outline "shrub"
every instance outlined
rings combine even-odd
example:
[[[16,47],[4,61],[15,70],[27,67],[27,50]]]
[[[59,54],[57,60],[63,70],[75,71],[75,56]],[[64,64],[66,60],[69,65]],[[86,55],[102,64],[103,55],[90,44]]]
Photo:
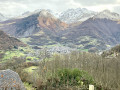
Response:
[[[52,77],[52,79],[48,79],[48,81],[51,85],[52,84],[53,87],[56,87],[57,85],[60,86],[64,86],[62,85],[68,86],[66,85],[71,86],[81,86],[85,85],[87,88],[89,84],[93,84],[93,79],[92,78],[87,72],[79,70],[80,69],[59,69],[56,73],[55,77]]]

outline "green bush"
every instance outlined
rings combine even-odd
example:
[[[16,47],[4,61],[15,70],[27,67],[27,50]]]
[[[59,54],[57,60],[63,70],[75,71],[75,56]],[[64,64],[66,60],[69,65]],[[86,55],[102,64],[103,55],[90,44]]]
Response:
[[[59,70],[57,74],[58,74],[58,76],[60,79],[61,84],[65,83],[66,84],[75,85],[79,85],[83,83],[84,84],[89,84],[93,83],[93,80],[91,76],[89,75],[88,74],[88,73],[84,71],[80,71],[79,69],[62,69],[60,70]]]
[[[79,70],[80,69],[59,69],[56,73],[55,78],[52,78],[51,82],[49,78],[49,83],[53,84],[51,85],[55,87],[56,85],[61,86],[65,85],[66,87],[66,85],[71,86],[81,86],[85,85],[86,87],[90,84],[93,84],[94,82],[92,78],[87,72]]]

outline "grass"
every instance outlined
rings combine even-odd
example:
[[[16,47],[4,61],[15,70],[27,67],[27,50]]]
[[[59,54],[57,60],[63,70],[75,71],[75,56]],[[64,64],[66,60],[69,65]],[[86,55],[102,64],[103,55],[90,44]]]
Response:
[[[4,62],[15,57],[17,58],[21,57],[25,57],[26,54],[27,56],[27,53],[34,53],[35,52],[32,48],[28,47],[20,47],[17,49],[15,49],[4,52],[5,55],[4,56],[1,60],[3,61],[1,62]],[[26,57],[26,61],[31,61],[35,59],[39,59],[36,57],[29,56],[27,57]],[[0,51],[1,54],[3,51]],[[31,60],[28,60],[29,59]]]
[[[33,88],[32,85],[29,84],[25,82],[24,85],[27,90],[37,90]]]
[[[88,41],[90,42],[86,44],[88,45],[92,45],[91,44],[93,45],[98,44],[97,40],[94,38],[92,38],[88,36],[84,36],[79,39],[80,41],[77,42],[81,43],[83,41]]]
[[[32,66],[28,68],[23,69],[25,70],[23,71],[29,72],[27,73],[31,73],[35,70],[33,69],[37,69],[39,67],[37,66]]]
[[[19,58],[18,57],[24,56],[24,53],[18,50],[14,51],[9,51],[5,52],[5,54],[2,60],[4,60],[2,61],[10,59],[14,57],[15,57]]]
[[[88,49],[82,49],[84,50],[80,50],[83,51],[88,52]]]
[[[27,44],[27,42],[28,42],[32,39],[30,38],[21,38],[20,40],[25,43]]]
[[[29,47],[20,47],[19,50],[23,50],[25,52],[34,52],[34,51],[31,47],[27,46]]]

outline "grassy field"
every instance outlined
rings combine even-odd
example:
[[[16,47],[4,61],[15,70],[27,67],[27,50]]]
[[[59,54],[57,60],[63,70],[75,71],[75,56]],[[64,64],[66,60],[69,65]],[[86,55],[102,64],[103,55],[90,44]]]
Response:
[[[19,57],[24,56],[24,53],[17,50],[18,51],[8,51],[6,52],[4,57],[3,60],[7,60],[12,58],[15,57]]]
[[[24,71],[30,73],[31,73],[39,68],[37,67],[39,66],[30,66],[32,67],[25,68]]]
[[[0,51],[0,53],[4,53],[3,59],[2,57],[0,62],[2,63],[3,62],[7,62],[5,61],[9,60],[13,58],[16,58],[25,57],[27,62],[34,61],[34,60],[38,60],[39,58],[38,57],[29,55],[30,52],[32,54],[36,51],[34,50],[30,47],[19,47],[18,49],[14,49],[7,51]]]

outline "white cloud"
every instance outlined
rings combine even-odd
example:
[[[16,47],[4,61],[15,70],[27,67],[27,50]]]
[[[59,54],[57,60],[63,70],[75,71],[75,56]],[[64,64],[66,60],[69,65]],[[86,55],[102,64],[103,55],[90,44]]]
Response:
[[[19,14],[22,13],[22,12],[27,10],[28,8],[26,5],[14,2],[8,3],[10,2],[2,3],[0,1],[0,12],[6,15],[14,15],[15,13]]]
[[[9,15],[16,15],[16,14],[18,15],[26,11],[33,11],[37,9],[50,9],[57,12],[61,12],[67,9],[72,8],[79,8],[77,7],[85,8],[95,11],[101,11],[105,9],[108,9],[113,11],[117,11],[119,7],[117,6],[120,6],[120,0],[0,0],[0,13],[6,14]]]
[[[116,0],[118,1],[116,2],[120,4],[120,0]]]
[[[113,11],[114,11],[120,14],[120,5],[116,5],[115,7],[114,5]]]
[[[118,0],[74,0],[75,2],[80,3],[81,3],[81,5],[88,6],[92,6],[95,5],[93,6],[101,5],[114,4],[116,4]]]
[[[114,7],[118,5],[114,5],[110,4],[109,5],[105,5],[93,6],[86,7],[87,9],[92,10],[97,12],[98,10],[98,12],[101,11],[108,9],[108,10],[113,11],[114,11]]]

